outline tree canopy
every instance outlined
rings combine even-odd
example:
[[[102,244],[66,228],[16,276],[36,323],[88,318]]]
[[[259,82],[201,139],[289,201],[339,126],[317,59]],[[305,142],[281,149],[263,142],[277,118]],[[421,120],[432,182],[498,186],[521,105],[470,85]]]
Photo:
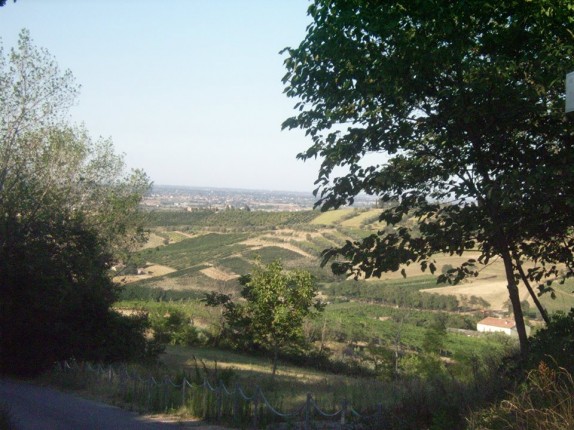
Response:
[[[0,50],[0,335],[1,356],[0,371],[31,373],[57,360],[71,357],[103,360],[142,353],[145,343],[142,334],[145,324],[143,319],[125,319],[109,310],[117,291],[108,274],[111,264],[125,256],[136,245],[145,239],[139,202],[151,184],[145,173],[138,170],[126,173],[123,158],[115,154],[110,140],[102,139],[94,142],[83,128],[70,124],[67,115],[79,89],[69,71],[61,71],[48,51],[33,46],[29,33],[23,30],[17,45],[7,56]]]
[[[258,265],[251,274],[243,276],[240,280],[242,287],[241,296],[245,301],[233,301],[230,295],[215,293],[208,294],[205,301],[208,306],[222,306],[224,323],[222,334],[240,348],[259,347],[272,353],[273,375],[276,371],[278,356],[281,349],[295,346],[303,340],[302,329],[304,319],[323,309],[321,302],[315,299],[318,291],[317,285],[309,272],[303,270],[285,271],[279,260],[266,265]]]
[[[574,50],[574,8],[568,0],[546,1],[421,1],[315,0],[308,9],[312,21],[300,46],[286,49],[285,94],[296,99],[297,114],[283,123],[284,129],[303,128],[313,144],[298,157],[304,160],[319,157],[322,161],[317,182],[318,204],[324,211],[350,202],[360,192],[378,196],[385,202],[398,201],[381,213],[380,220],[394,226],[404,217],[417,217],[420,232],[400,226],[339,247],[324,251],[324,262],[333,259],[333,271],[376,276],[415,263],[434,272],[433,255],[437,253],[463,254],[466,250],[479,249],[481,264],[500,257],[504,263],[509,292],[523,352],[528,348],[517,285],[519,280],[544,282],[573,274],[574,136],[572,121],[564,115],[564,77],[571,67]],[[442,276],[453,283],[476,273],[474,260]],[[534,261],[535,267],[523,270],[525,260]]]

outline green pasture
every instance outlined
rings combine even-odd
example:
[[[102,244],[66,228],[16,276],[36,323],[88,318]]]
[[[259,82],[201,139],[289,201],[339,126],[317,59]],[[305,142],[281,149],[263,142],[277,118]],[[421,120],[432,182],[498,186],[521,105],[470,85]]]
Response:
[[[319,225],[324,225],[328,226],[333,225],[340,222],[344,219],[350,215],[352,216],[354,209],[348,208],[340,209],[327,211],[322,213],[311,221],[310,224]]]
[[[559,311],[567,313],[570,309],[574,307],[574,279],[570,278],[563,285],[558,282],[554,282],[552,286],[555,292],[555,298],[553,299],[550,293],[546,293],[539,297],[540,300],[544,307],[551,313]]]
[[[369,209],[371,210],[360,211],[354,216],[341,222],[342,227],[357,228],[365,227],[368,228],[375,228],[373,229],[381,228],[378,222],[378,218],[381,212],[381,209]],[[372,227],[371,224],[375,224]]]
[[[346,241],[351,239],[351,238],[337,229],[330,229],[330,230],[322,232],[323,237],[331,242],[337,246],[343,246],[346,242]]]

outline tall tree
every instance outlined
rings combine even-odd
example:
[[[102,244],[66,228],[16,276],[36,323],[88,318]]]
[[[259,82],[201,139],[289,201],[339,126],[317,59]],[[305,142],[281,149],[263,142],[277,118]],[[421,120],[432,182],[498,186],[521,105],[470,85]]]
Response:
[[[474,0],[453,2],[444,0],[423,1],[315,0],[308,11],[314,21],[308,26],[306,37],[297,48],[286,48],[286,95],[297,99],[298,114],[284,122],[283,128],[304,128],[314,143],[298,157],[304,160],[317,157],[322,159],[316,190],[323,211],[350,202],[362,191],[388,201],[399,199],[398,204],[381,212],[380,220],[396,226],[406,215],[418,217],[420,234],[403,225],[324,252],[324,263],[334,257],[333,271],[378,276],[416,262],[434,272],[433,254],[440,253],[460,254],[478,248],[482,264],[499,257],[503,263],[523,354],[528,345],[517,285],[524,260],[534,261],[537,267],[526,273],[530,280],[541,281],[573,274],[574,134],[571,120],[564,116],[564,76],[571,66],[574,53],[574,10],[569,0],[504,0],[493,2]],[[475,273],[473,260],[443,276],[454,282]]]
[[[27,31],[21,32],[17,47],[6,56],[0,51],[0,371],[25,373],[36,371],[58,359],[70,357],[100,359],[143,353],[145,321],[123,319],[109,310],[117,292],[107,273],[111,264],[145,239],[138,204],[151,184],[143,171],[126,172],[122,157],[115,154],[109,140],[92,141],[85,130],[68,124],[68,109],[74,101],[78,90],[70,71],[62,72],[48,52],[34,47]],[[119,345],[131,343],[134,348],[131,352]]]

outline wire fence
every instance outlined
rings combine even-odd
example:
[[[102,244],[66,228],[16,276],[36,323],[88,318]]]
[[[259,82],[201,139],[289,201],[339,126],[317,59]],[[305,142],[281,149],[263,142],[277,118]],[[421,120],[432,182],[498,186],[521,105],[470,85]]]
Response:
[[[136,372],[132,371],[125,365],[107,366],[64,361],[56,365],[54,371],[60,379],[80,381],[85,385],[93,383],[112,392],[128,403],[138,406],[147,412],[166,412],[185,408],[191,415],[210,421],[225,422],[238,427],[262,428],[272,423],[286,423],[289,428],[301,428],[306,430],[316,428],[318,423],[322,423],[325,428],[347,428],[359,422],[369,423],[372,428],[383,427],[383,411],[382,404],[375,405],[370,413],[360,413],[351,406],[348,401],[343,400],[337,410],[329,412],[320,408],[311,393],[307,394],[306,401],[299,407],[287,412],[281,411],[270,403],[260,387],[256,386],[249,396],[241,385],[237,384],[231,389],[221,382],[214,383],[205,378],[202,383],[192,383],[184,376],[174,381],[169,375],[159,379],[149,376],[145,378]]]

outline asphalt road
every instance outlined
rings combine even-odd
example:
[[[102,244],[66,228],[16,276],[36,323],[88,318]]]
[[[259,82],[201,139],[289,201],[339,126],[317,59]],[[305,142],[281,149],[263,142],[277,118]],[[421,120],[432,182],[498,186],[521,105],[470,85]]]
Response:
[[[163,423],[150,420],[133,413],[105,404],[85,399],[49,388],[11,380],[0,380],[0,403],[6,405],[17,430],[96,430],[103,429],[134,430],[138,429],[149,430],[156,430],[183,429],[182,425],[175,423]]]

